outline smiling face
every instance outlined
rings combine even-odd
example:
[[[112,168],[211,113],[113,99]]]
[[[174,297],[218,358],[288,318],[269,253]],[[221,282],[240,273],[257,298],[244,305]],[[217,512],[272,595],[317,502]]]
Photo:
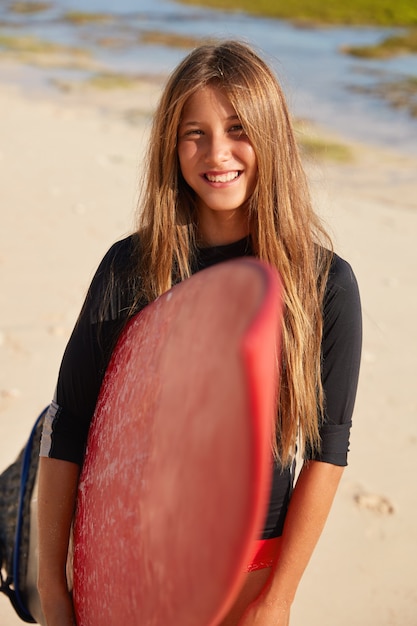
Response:
[[[231,103],[220,89],[209,86],[198,91],[188,99],[184,107],[178,133],[178,154],[181,171],[185,180],[195,193],[197,198],[198,225],[200,234],[207,243],[214,244],[227,243],[248,235],[248,222],[247,215],[248,201],[255,189],[257,177],[257,162],[254,150]]]

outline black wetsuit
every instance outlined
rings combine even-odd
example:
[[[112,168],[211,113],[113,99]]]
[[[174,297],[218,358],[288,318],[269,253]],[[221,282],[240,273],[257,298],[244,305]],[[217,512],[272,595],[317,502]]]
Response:
[[[140,289],[139,280],[135,283],[126,279],[133,257],[134,235],[114,244],[102,261],[93,279],[83,307],[63,357],[54,399],[50,406],[45,422],[41,451],[41,455],[82,464],[88,432],[101,384],[116,340],[132,311],[132,306]],[[328,281],[324,304],[324,328],[322,346],[322,378],[326,402],[325,420],[320,429],[321,451],[314,459],[341,466],[346,465],[352,414],[356,395],[361,349],[361,309],[357,284],[350,266],[335,254]],[[262,538],[272,538],[281,535],[292,486],[291,468],[283,468],[275,463],[269,509]],[[225,260],[252,255],[248,238],[229,245],[200,249],[193,270],[198,271]],[[107,302],[105,311],[102,302]]]

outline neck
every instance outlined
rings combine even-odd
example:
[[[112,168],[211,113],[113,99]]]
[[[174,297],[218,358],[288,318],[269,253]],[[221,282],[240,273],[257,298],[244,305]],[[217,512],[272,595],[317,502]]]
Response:
[[[210,214],[200,215],[198,225],[198,239],[207,246],[218,246],[233,243],[249,235],[249,228],[248,221],[242,218],[241,212],[236,211],[232,213],[213,212]]]

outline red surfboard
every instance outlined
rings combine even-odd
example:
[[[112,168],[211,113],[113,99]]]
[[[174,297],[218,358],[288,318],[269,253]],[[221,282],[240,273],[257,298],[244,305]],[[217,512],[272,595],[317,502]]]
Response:
[[[264,520],[269,493],[271,466],[271,446],[278,379],[277,370],[282,312],[281,284],[277,272],[258,260],[246,258],[223,263],[202,271],[178,285],[145,308],[126,327],[116,347],[104,380],[90,432],[79,488],[74,537],[74,602],[79,626],[211,626],[216,625],[235,599]]]

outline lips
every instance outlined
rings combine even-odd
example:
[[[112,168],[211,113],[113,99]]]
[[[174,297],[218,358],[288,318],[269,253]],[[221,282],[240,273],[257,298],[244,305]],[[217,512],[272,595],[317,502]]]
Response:
[[[214,183],[224,183],[231,182],[239,177],[241,173],[240,171],[227,171],[229,172],[213,173],[205,173],[204,176],[209,182]]]

